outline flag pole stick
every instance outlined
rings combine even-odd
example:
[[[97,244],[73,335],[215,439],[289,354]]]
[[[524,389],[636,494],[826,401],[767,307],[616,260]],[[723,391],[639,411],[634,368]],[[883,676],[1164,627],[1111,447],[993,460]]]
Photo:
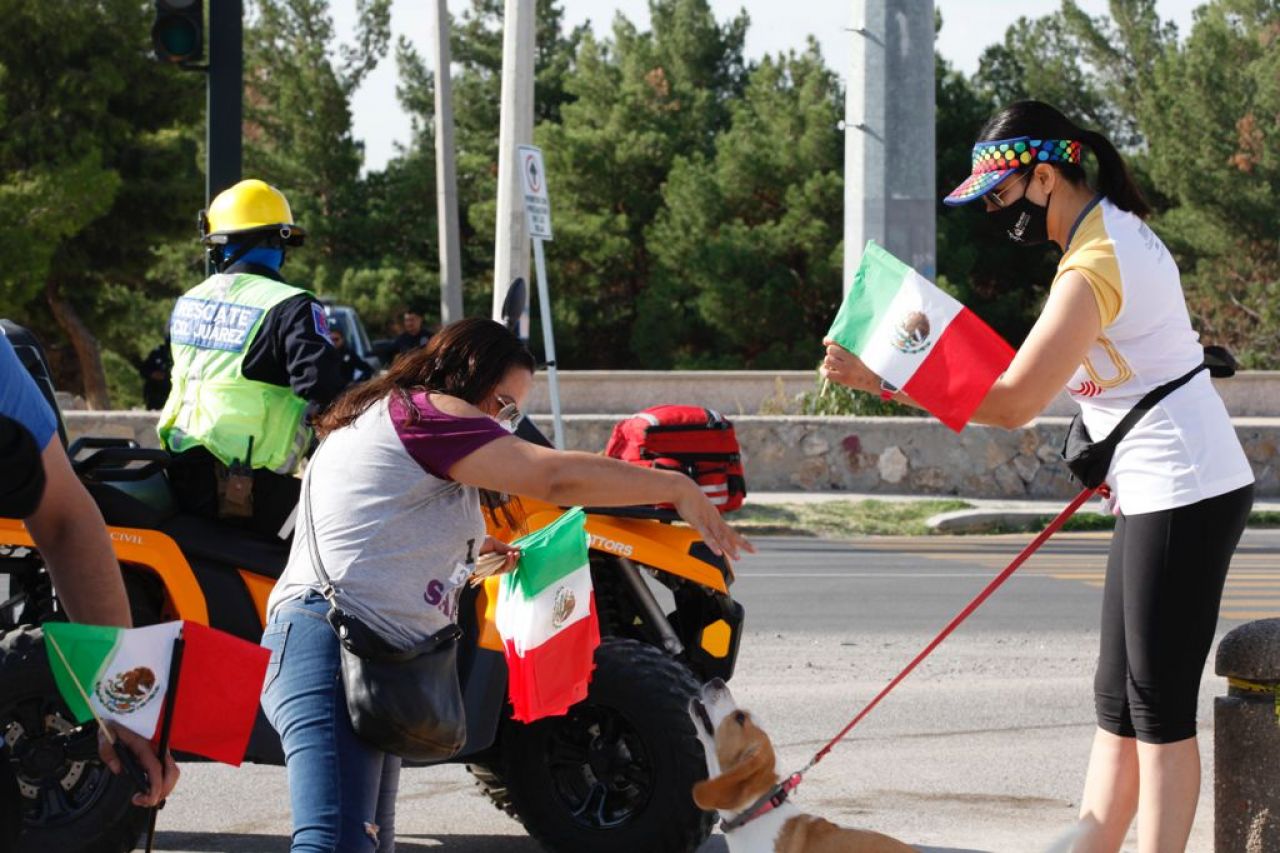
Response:
[[[174,645],[162,715],[162,721],[157,753],[163,775],[169,744],[175,700],[184,646],[184,642],[181,632],[174,640]],[[160,806],[151,809],[148,823],[146,853],[151,853],[155,834],[157,817]]]

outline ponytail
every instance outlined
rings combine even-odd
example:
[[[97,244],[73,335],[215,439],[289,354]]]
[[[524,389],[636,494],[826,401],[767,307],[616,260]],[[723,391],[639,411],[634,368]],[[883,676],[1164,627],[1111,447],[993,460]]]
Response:
[[[1099,168],[1098,177],[1099,191],[1117,207],[1143,218],[1150,214],[1151,209],[1132,177],[1124,160],[1111,142],[1102,133],[1081,129],[1078,133],[1081,142],[1090,148],[1098,162]]]
[[[1117,207],[1141,217],[1147,216],[1151,209],[1132,177],[1121,155],[1103,134],[1080,127],[1051,105],[1039,101],[1025,100],[1011,104],[989,119],[980,133],[979,140],[1006,140],[1018,137],[1029,137],[1033,139],[1076,140],[1092,151],[1099,165],[1098,190]],[[1066,179],[1075,185],[1085,183],[1085,173],[1078,163],[1071,162],[1052,162],[1052,166]]]

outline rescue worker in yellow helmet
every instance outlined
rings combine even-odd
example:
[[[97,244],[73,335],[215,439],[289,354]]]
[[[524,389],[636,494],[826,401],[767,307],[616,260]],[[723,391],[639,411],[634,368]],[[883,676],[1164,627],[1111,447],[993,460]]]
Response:
[[[157,428],[163,446],[173,454],[169,478],[182,511],[225,520],[268,534],[289,535],[286,526],[298,501],[300,482],[295,475],[313,440],[309,422],[342,390],[341,362],[329,339],[324,309],[310,292],[287,284],[279,272],[287,249],[302,245],[306,233],[295,222],[284,194],[259,179],[244,180],[219,194],[201,215],[201,236],[216,273],[179,299],[169,320],[173,354],[172,387]]]

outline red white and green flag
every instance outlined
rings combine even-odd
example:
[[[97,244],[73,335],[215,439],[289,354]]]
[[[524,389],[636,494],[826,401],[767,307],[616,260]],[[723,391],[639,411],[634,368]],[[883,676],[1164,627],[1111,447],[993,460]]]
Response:
[[[899,388],[954,431],[962,430],[995,382],[1011,363],[1015,350],[974,313],[878,245],[869,240],[852,284],[827,336],[863,360],[867,367],[893,386]]]
[[[87,723],[95,717],[117,723],[148,739],[156,739],[167,692],[176,690],[170,727],[170,748],[238,766],[243,759],[256,716],[270,652],[260,646],[194,622],[172,622],[132,629],[70,623],[45,623],[44,628],[48,659],[59,691],[78,722]],[[182,638],[182,654],[175,684],[169,684],[173,657],[177,639]]]
[[[591,578],[583,509],[574,507],[548,526],[512,543],[522,551],[516,570],[502,577],[496,620],[497,628],[503,639],[509,674],[509,692],[515,720],[526,722],[566,713],[570,707],[586,697],[600,636]]]

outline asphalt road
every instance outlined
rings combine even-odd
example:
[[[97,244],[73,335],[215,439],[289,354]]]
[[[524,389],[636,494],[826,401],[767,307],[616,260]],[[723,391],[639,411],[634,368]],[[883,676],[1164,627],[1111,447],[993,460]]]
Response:
[[[1107,536],[1092,533],[1056,536],[808,776],[796,797],[803,808],[843,824],[876,829],[931,851],[1040,851],[1073,824],[1093,727],[1091,687]],[[747,630],[733,687],[740,704],[754,710],[770,732],[785,767],[799,766],[891,677],[1031,538],[1026,536],[959,538],[878,538],[847,542],[795,539],[760,540],[761,553],[740,563],[734,592],[747,608]],[[271,767],[229,767],[188,764],[180,787],[160,817],[156,849],[168,851],[288,851],[289,811],[284,770]],[[459,767],[407,771],[402,780],[397,831],[400,851],[448,850],[457,853],[533,853],[538,849],[513,822],[474,793],[470,777]],[[1250,531],[1229,576],[1220,634],[1244,620],[1280,615],[1280,531]],[[1205,852],[1212,848],[1212,696],[1224,690],[1212,671],[1211,655],[1201,695],[1201,739],[1205,760],[1200,811],[1190,849]],[[725,853],[724,839],[714,835],[700,853]]]
[[[870,537],[855,541],[785,538],[761,540],[761,553],[741,563],[734,592],[747,608],[752,629],[826,633],[852,629],[879,633],[923,635],[937,630],[1015,556],[1032,538],[1028,535],[958,537]],[[1005,634],[1039,630],[1061,631],[1095,630],[1110,533],[1060,534],[1047,542],[965,625],[964,631]],[[1248,531],[1232,563],[1221,612],[1225,624],[1280,615],[1280,531]],[[794,618],[796,605],[804,606],[804,619]]]

